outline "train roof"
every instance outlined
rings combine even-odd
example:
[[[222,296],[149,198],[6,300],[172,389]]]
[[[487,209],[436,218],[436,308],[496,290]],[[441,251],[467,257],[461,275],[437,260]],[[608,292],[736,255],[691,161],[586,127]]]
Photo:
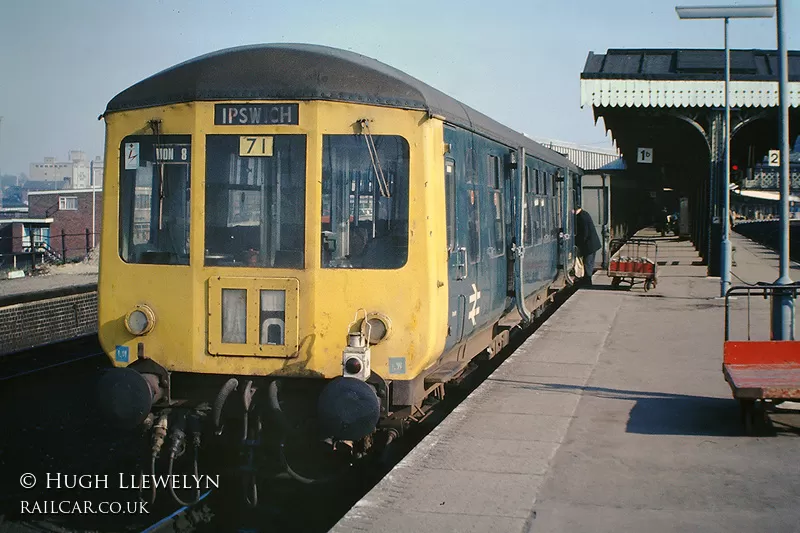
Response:
[[[574,171],[580,170],[560,154],[501,124],[403,72],[371,58],[353,52],[318,45],[278,43],[229,48],[197,57],[162,71],[124,90],[108,103],[106,113],[193,101],[268,100],[282,99],[339,101],[426,111],[458,126],[464,127],[514,147],[523,146],[529,154]]]

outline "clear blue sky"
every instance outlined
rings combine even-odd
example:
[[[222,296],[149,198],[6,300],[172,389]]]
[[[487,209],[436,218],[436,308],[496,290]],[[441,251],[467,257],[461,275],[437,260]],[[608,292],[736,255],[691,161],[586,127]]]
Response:
[[[91,157],[102,154],[104,124],[96,119],[112,96],[149,75],[187,59],[222,48],[264,42],[306,42],[350,49],[398,68],[527,135],[611,147],[601,122],[595,126],[590,108],[580,109],[580,75],[589,51],[603,53],[609,48],[722,48],[723,42],[722,21],[678,21],[673,2],[666,0],[488,0],[407,1],[289,0],[230,0],[224,1],[172,0],[25,0],[0,2],[0,137],[0,173],[27,173],[29,163],[51,155],[63,160],[70,149],[83,150]],[[731,21],[731,47],[776,49],[775,20]],[[787,22],[789,49],[800,50],[800,2],[789,0]],[[679,5],[739,4],[730,0],[677,0]],[[768,3],[764,0],[747,0],[741,4]]]

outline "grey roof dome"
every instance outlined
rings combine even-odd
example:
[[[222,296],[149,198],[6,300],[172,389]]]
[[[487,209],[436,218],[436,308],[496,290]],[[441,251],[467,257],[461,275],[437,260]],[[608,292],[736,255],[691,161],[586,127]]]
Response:
[[[302,100],[324,100],[421,110],[437,115],[454,124],[497,139],[514,148],[524,146],[529,153],[557,165],[577,170],[567,159],[401,71],[371,58],[349,51],[319,45],[279,43],[237,47],[206,54],[171,67],[139,82],[115,96],[108,104],[105,113],[195,101]]]

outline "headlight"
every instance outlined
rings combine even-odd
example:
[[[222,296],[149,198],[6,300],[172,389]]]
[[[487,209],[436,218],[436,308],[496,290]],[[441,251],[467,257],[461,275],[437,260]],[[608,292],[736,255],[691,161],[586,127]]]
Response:
[[[125,316],[125,328],[133,335],[139,336],[147,334],[153,329],[155,322],[155,316],[153,311],[146,305],[138,305]]]
[[[387,316],[380,313],[370,312],[362,323],[361,329],[370,344],[374,345],[388,338],[391,332],[391,321]]]

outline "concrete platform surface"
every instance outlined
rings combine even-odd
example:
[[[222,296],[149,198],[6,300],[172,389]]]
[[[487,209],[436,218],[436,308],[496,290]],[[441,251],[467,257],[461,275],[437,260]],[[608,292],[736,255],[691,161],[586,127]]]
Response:
[[[657,288],[645,294],[642,287],[612,289],[604,272],[596,273],[594,288],[579,290],[531,337],[332,528],[336,532],[369,531],[537,532],[800,531],[800,463],[797,459],[800,413],[776,417],[771,437],[745,437],[738,407],[722,374],[723,302],[719,297],[719,278],[707,278],[690,243],[671,238],[659,238],[659,279]],[[733,271],[743,279],[756,282],[778,270],[754,243],[735,237],[737,268]],[[768,327],[768,319],[757,315],[750,323],[754,329]],[[738,312],[747,309],[745,298],[731,302]],[[765,304],[750,309],[761,314]]]
[[[92,284],[97,284],[98,278],[98,274],[95,266],[94,271],[72,271],[52,273],[40,276],[32,276],[23,278],[8,280],[0,280],[0,297],[43,292],[61,288]]]

